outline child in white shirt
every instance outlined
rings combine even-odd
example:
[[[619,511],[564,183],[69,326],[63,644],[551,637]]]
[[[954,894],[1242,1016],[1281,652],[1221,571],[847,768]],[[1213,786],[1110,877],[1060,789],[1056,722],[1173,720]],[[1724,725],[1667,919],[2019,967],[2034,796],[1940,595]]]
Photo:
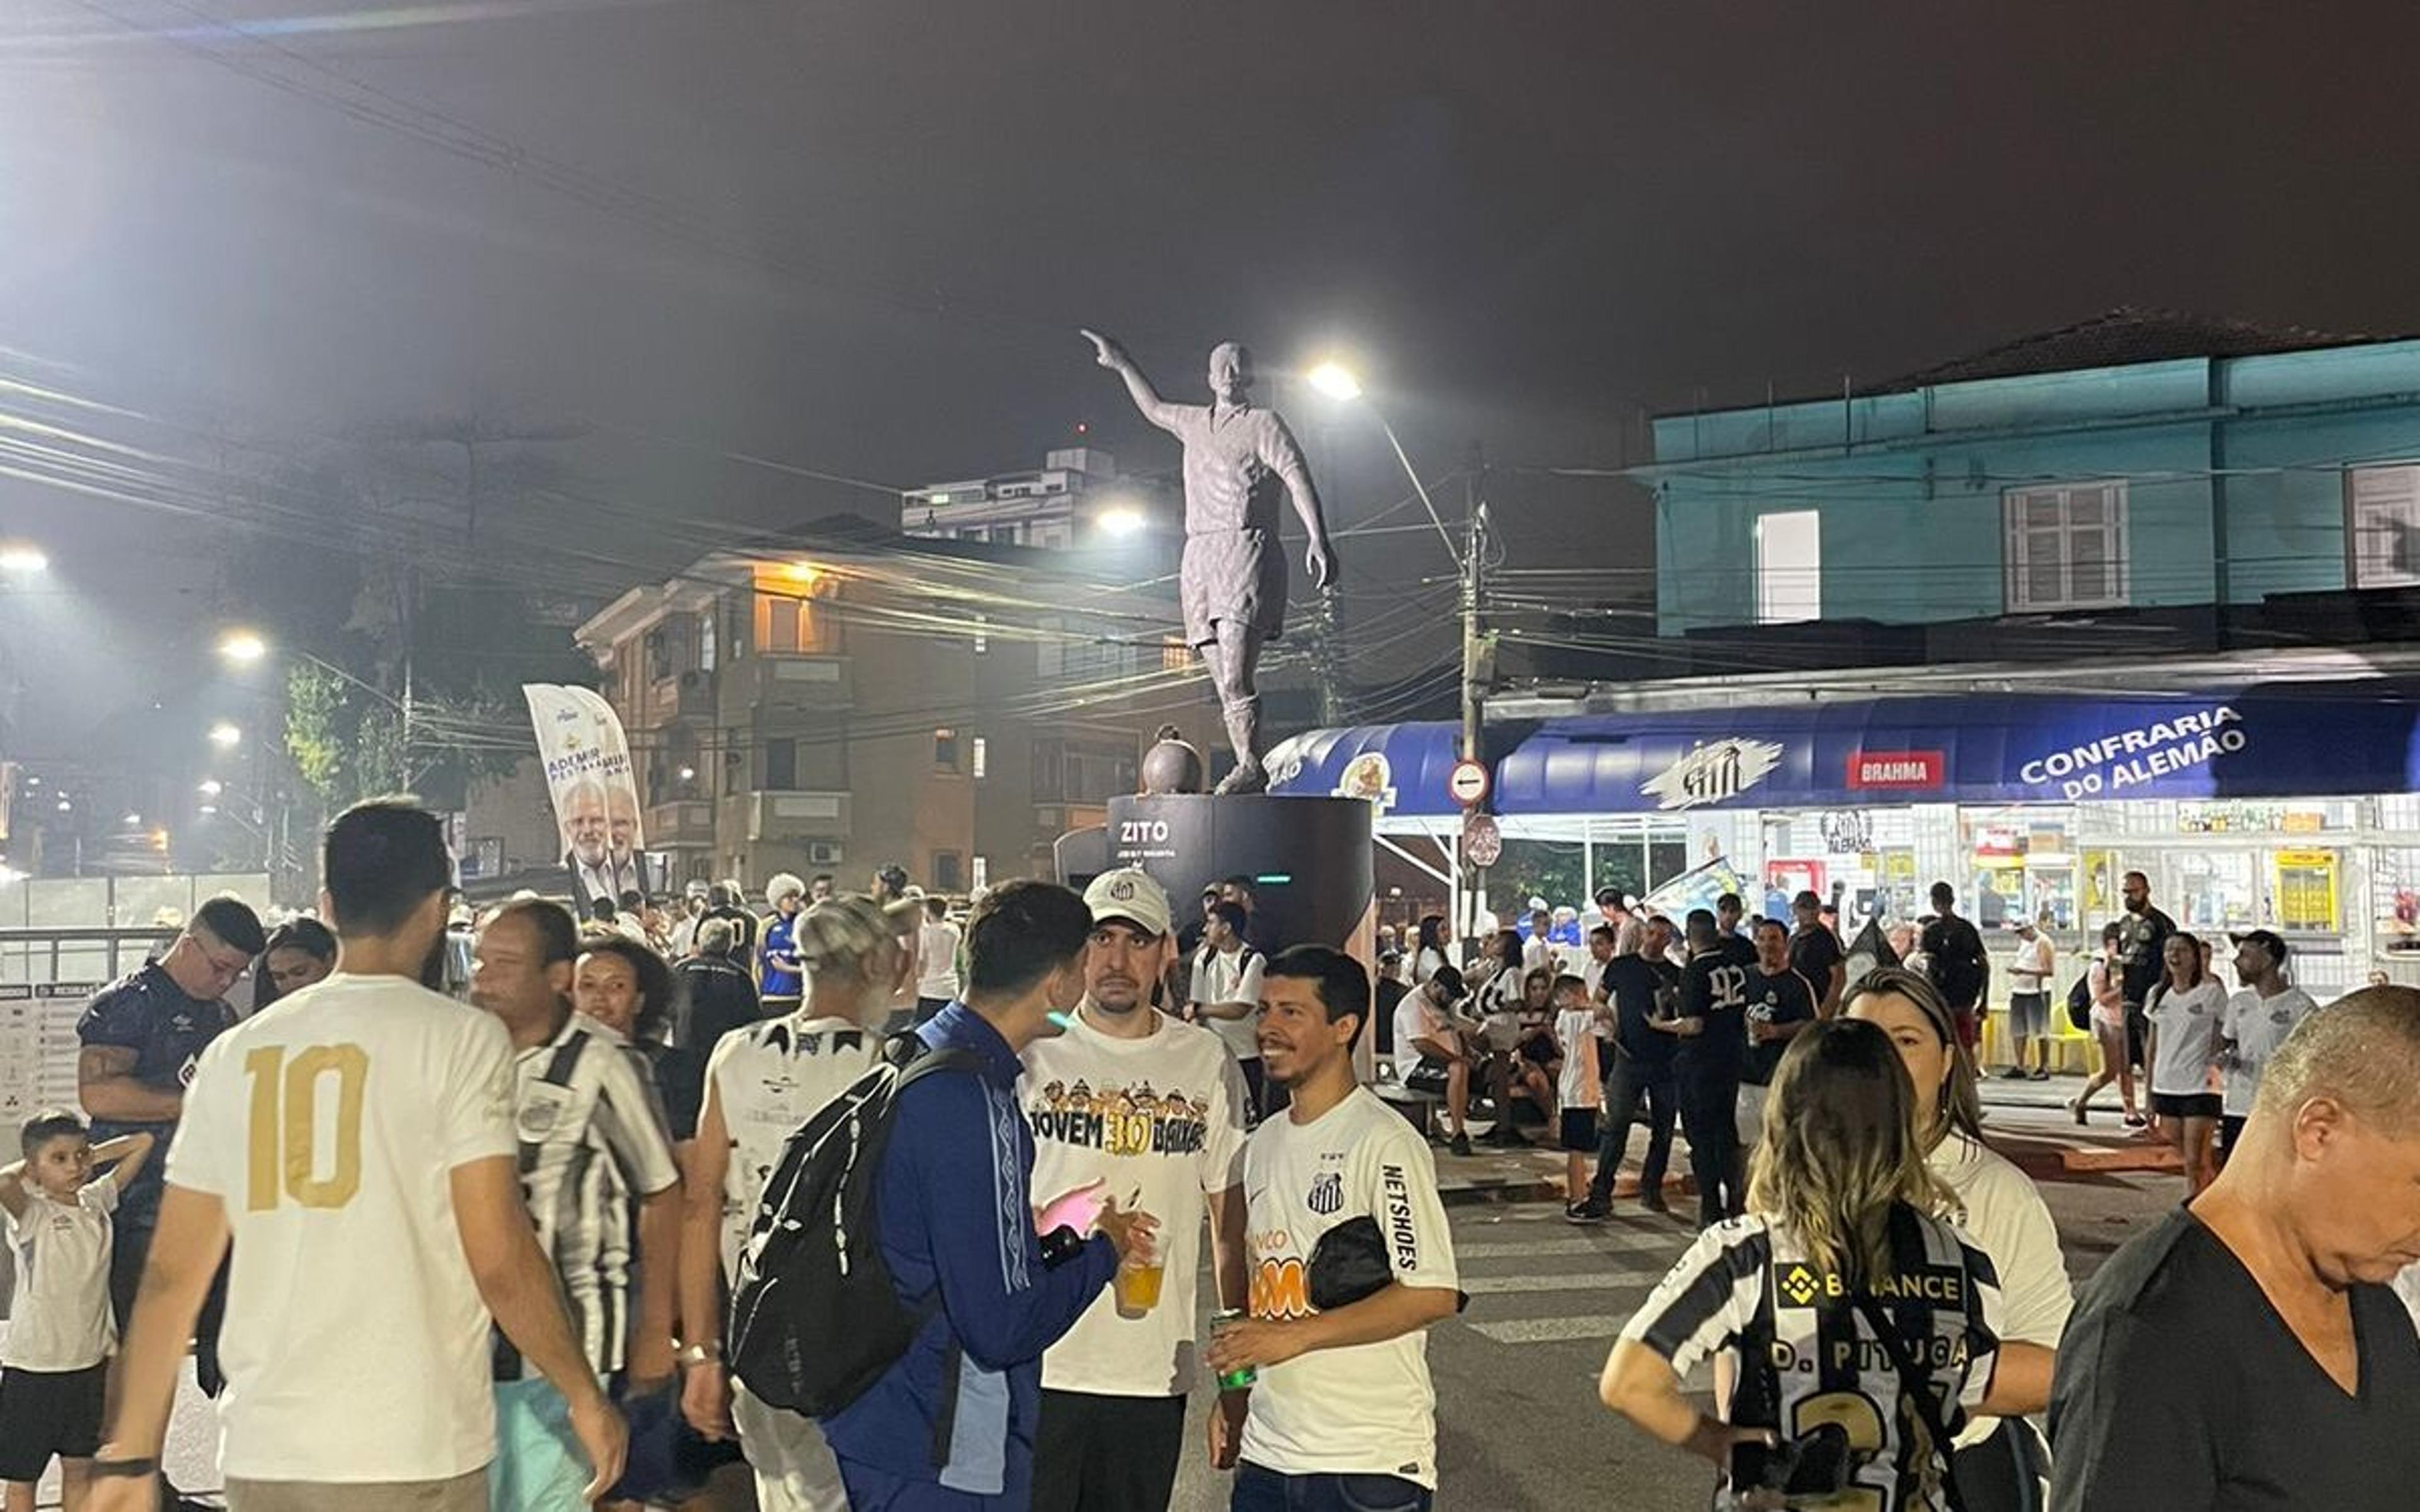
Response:
[[[61,1460],[65,1509],[75,1512],[85,1504],[90,1460],[101,1445],[107,1359],[117,1342],[108,1290],[115,1211],[121,1184],[134,1177],[152,1149],[153,1135],[134,1133],[93,1147],[84,1122],[73,1114],[51,1109],[30,1119],[21,1131],[22,1160],[0,1169],[0,1209],[19,1286],[0,1357],[0,1482],[5,1482],[8,1512],[32,1512],[39,1481],[54,1457]],[[116,1169],[95,1180],[93,1167],[116,1160]]]
[[[1559,1093],[1560,1144],[1567,1157],[1567,1208],[1577,1208],[1586,1198],[1590,1177],[1589,1163],[1598,1149],[1597,1122],[1602,1095],[1596,1045],[1599,1010],[1591,1003],[1586,980],[1568,974],[1557,977],[1552,989],[1555,1037],[1561,1050]]]

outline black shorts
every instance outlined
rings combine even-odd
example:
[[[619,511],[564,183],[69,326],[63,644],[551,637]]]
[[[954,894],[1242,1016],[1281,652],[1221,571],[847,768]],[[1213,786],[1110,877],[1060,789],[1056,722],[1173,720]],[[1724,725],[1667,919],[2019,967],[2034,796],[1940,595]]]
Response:
[[[9,1367],[0,1373],[0,1480],[27,1483],[39,1481],[52,1458],[90,1458],[101,1445],[107,1367],[105,1362],[79,1371],[39,1372]]]
[[[1433,1057],[1423,1056],[1415,1069],[1401,1079],[1406,1090],[1430,1095],[1444,1096],[1449,1089],[1447,1062]]]
[[[1560,1110],[1559,1120],[1560,1148],[1567,1151],[1586,1153],[1594,1151],[1598,1146],[1598,1110],[1587,1107],[1566,1107]]]
[[[2151,1112],[2162,1118],[2194,1118],[2216,1119],[2222,1117],[2223,1100],[2218,1094],[2209,1093],[2182,1095],[2153,1092],[2150,1098]]]
[[[2129,1066],[2145,1067],[2145,1055],[2149,1034],[2149,1019],[2141,1005],[2127,1003],[2123,1009],[2126,1057]]]

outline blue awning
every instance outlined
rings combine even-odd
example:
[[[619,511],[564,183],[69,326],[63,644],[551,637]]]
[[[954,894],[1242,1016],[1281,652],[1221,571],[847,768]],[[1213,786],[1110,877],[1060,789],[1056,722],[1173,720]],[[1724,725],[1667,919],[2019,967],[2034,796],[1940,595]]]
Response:
[[[1674,812],[1705,809],[1869,808],[1936,801],[1970,804],[2347,795],[2420,791],[2420,684],[2376,681],[2267,684],[2228,690],[2154,695],[1962,694],[1572,717],[1544,720],[1496,763],[1496,810],[1509,816]],[[1310,733],[1279,748],[1276,793],[1324,795],[1387,788],[1386,811],[1424,817],[1457,813],[1445,784],[1459,741],[1456,725],[1433,722]]]
[[[2292,685],[2182,695],[2077,698],[2047,693],[1896,698],[1652,714],[1577,717],[1548,721],[1498,763],[1497,809],[1509,813],[1652,812],[1713,808],[1834,808],[1938,801],[1978,804],[2403,793],[2420,788],[2414,736],[2420,710],[2410,687],[2383,683]]]
[[[1382,812],[1418,816],[1451,816],[1461,811],[1448,791],[1448,779],[1459,754],[1460,726],[1450,721],[1427,721],[1308,732],[1280,743],[1266,757],[1273,795],[1318,796],[1355,795],[1379,803]]]

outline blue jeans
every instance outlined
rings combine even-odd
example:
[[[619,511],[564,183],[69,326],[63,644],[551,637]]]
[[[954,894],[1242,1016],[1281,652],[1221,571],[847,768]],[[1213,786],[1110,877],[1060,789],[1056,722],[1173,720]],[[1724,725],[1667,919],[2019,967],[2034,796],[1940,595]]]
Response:
[[[1430,1512],[1433,1493],[1409,1479],[1376,1473],[1347,1473],[1281,1474],[1247,1461],[1237,1465],[1229,1512]]]

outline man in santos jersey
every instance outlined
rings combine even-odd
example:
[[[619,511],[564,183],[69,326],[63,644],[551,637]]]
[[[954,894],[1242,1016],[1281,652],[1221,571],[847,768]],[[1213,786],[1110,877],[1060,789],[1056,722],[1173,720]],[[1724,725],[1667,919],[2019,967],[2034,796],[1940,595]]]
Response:
[[[1246,1142],[1244,1180],[1252,1274],[1249,1317],[1218,1330],[1206,1355],[1219,1375],[1257,1368],[1238,1446],[1227,1440],[1228,1414],[1209,1413],[1213,1463],[1239,1451],[1231,1512],[1345,1512],[1359,1507],[1427,1509],[1436,1484],[1435,1406],[1422,1331],[1459,1306],[1455,1262],[1430,1153],[1418,1133],[1356,1078],[1351,1051],[1370,1014],[1370,979],[1360,963],[1326,947],[1301,946],[1274,957],[1264,975],[1259,1041],[1271,1077],[1291,1090],[1290,1107],[1264,1121]],[[1385,1282],[1356,1299],[1319,1306],[1321,1242],[1349,1225],[1383,1247]]]
[[[490,1319],[564,1394],[598,1496],[620,1475],[626,1435],[575,1340],[552,1271],[536,1242],[516,1177],[510,1043],[500,1023],[421,986],[441,958],[451,869],[437,819],[405,800],[378,800],[347,810],[327,832],[322,905],[343,943],[338,971],[216,1038],[199,1060],[169,1159],[166,1192],[121,1366],[120,1392],[94,1473],[94,1512],[146,1512],[183,1346],[219,1261],[235,1241],[225,1328],[222,1466],[233,1512],[485,1512],[496,1433],[489,1381]]]

